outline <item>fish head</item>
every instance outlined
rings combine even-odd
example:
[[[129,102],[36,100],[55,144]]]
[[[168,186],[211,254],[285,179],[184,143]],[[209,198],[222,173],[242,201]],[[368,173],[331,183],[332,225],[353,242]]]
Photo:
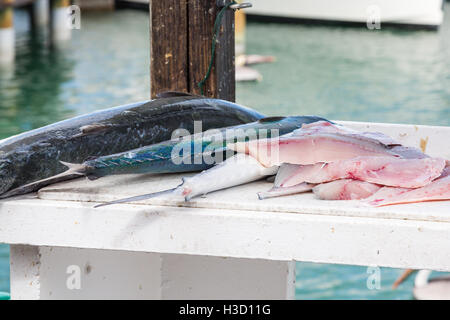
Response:
[[[0,194],[1,194],[9,190],[12,186],[15,180],[15,172],[13,164],[8,160],[2,159],[0,159]]]

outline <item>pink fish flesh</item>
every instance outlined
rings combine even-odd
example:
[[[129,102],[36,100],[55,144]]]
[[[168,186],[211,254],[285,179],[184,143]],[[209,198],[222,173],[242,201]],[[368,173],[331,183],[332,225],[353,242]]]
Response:
[[[372,205],[377,207],[398,204],[402,204],[419,202],[434,201],[450,200],[450,167],[447,167],[442,174],[441,177],[435,180],[428,185],[421,188],[414,189],[394,188],[390,188],[386,187],[381,189],[368,199],[367,202]]]
[[[375,142],[381,143],[387,146],[396,146],[401,144],[390,137],[382,133],[378,132],[360,132],[340,125],[336,125],[325,121],[318,121],[308,124],[303,124],[301,128],[293,131],[291,135],[295,136],[310,135],[320,133],[337,133],[349,135],[362,136],[367,140],[371,140]]]
[[[446,164],[446,160],[435,158],[413,159],[404,159],[389,157],[358,157],[352,159],[336,161],[327,164],[321,163],[313,165],[301,166],[297,166],[297,169],[280,184],[281,187],[290,187],[303,182],[313,183],[317,184],[342,179],[354,179],[387,186],[410,188],[419,188],[427,185],[440,176]]]
[[[369,197],[382,188],[378,185],[366,182],[349,179],[345,179],[341,180],[338,180],[318,185],[312,189],[314,193],[319,199],[326,200],[355,200],[364,199]]]
[[[375,139],[366,137],[361,134],[353,133],[329,132],[335,127],[325,126],[323,130],[313,127],[312,129],[304,130],[308,133],[299,135],[300,130],[289,135],[276,138],[268,139],[255,140],[247,142],[240,142],[229,145],[230,149],[238,152],[247,154],[253,157],[266,167],[278,166],[284,163],[303,165],[315,164],[321,162],[330,162],[349,159],[361,156],[401,157],[396,153],[391,151],[391,147],[386,145]]]

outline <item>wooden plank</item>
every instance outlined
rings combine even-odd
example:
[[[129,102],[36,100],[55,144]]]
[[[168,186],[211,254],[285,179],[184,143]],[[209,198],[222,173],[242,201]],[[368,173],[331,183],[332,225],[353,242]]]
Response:
[[[16,300],[36,300],[40,298],[41,285],[40,280],[40,255],[39,248],[35,246],[28,246],[18,244],[20,245],[11,245],[10,250],[10,267],[11,299]]]
[[[424,269],[450,271],[450,256],[444,253],[450,250],[450,201],[445,201],[413,204],[376,208],[365,206],[357,201],[323,201],[315,199],[311,193],[261,201],[257,199],[255,192],[268,189],[272,184],[262,181],[209,194],[204,198],[196,198],[187,203],[162,198],[147,200],[138,204],[126,204],[93,210],[94,203],[161,190],[179,185],[181,175],[127,175],[115,177],[107,177],[94,181],[82,179],[48,187],[38,194],[41,199],[17,200],[8,199],[0,202],[0,242],[46,246],[56,246],[218,256],[241,258],[256,258],[283,261],[289,260]],[[450,127],[442,127],[345,122],[348,127],[357,129],[383,132],[407,145],[419,147],[423,146],[430,155],[450,158],[450,147],[446,142],[450,132]]]
[[[151,79],[150,83],[151,89],[151,97],[155,98],[157,93],[164,91],[174,91],[189,92],[188,77],[188,53],[187,49],[188,43],[187,0],[152,0],[150,3],[150,55],[151,59],[150,68]]]
[[[450,222],[450,201],[427,202],[375,208],[358,201],[326,201],[317,199],[312,192],[264,200],[258,200],[257,192],[269,190],[273,184],[265,181],[260,181],[243,185],[211,193],[203,197],[197,197],[186,203],[178,201],[165,197],[150,199],[139,202],[144,208],[148,206],[159,206],[213,209],[218,210],[224,209],[248,211],[287,213],[300,214],[310,214],[318,216],[339,216],[364,218],[395,219],[404,219],[422,221]],[[39,198],[47,200],[63,200],[85,202],[105,202],[152,192],[156,192],[176,187],[181,183],[182,177],[190,176],[194,174],[180,174],[166,175],[162,174],[149,176],[141,175],[112,176],[93,181],[82,179],[47,187],[39,192]]]
[[[2,202],[0,208],[0,243],[132,251],[229,257],[283,261],[305,261],[326,263],[379,266],[450,271],[450,236],[450,223],[369,218],[325,216],[234,210],[228,209],[222,210],[191,208],[128,205],[115,206],[103,210],[93,209],[91,204],[69,201],[54,201],[33,199]]]
[[[391,219],[405,219],[421,221],[441,221],[450,222],[450,209],[449,202],[444,201],[373,208],[358,201],[325,201],[316,199],[312,193],[300,194],[261,201],[256,197],[257,192],[270,189],[271,183],[260,181],[254,183],[240,186],[209,194],[205,197],[194,198],[188,203],[182,203],[162,197],[147,200],[140,203],[150,205],[179,206],[214,209],[229,209],[288,213],[361,217]],[[104,202],[151,192],[155,192],[175,187],[180,184],[181,176],[187,176],[192,174],[180,175],[155,175],[151,176],[135,175],[116,177],[105,177],[95,181],[81,180],[47,187],[39,192],[42,199]],[[450,145],[443,143],[450,135],[450,127],[380,124],[353,122],[342,122],[348,127],[360,130],[379,131],[387,134],[405,145],[416,147],[424,146],[426,140],[426,151],[429,155],[450,159]]]
[[[295,263],[289,262],[252,259],[237,259],[188,255],[164,254],[143,252],[52,247],[14,246],[12,248],[12,272],[14,276],[11,280],[12,295],[13,299],[70,300],[91,299],[218,299],[293,299],[295,290]],[[23,256],[21,247],[36,248],[29,253]],[[36,281],[30,279],[34,274]]]

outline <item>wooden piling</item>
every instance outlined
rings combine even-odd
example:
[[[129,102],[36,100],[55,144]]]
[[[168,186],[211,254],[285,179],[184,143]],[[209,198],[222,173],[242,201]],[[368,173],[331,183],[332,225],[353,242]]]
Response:
[[[50,30],[52,46],[56,44],[62,44],[70,40],[71,36],[71,30],[68,25],[69,19],[67,8],[71,5],[71,0],[51,0]]]
[[[68,0],[52,0],[52,7],[55,8],[62,8],[70,6],[70,2],[72,1]]]
[[[4,0],[0,2],[0,65],[10,65],[14,61],[15,53],[15,34],[13,26],[13,0]]]
[[[14,27],[13,26],[13,7],[12,9],[13,0],[2,0],[0,4],[1,5],[0,10],[0,29],[5,29]]]
[[[151,77],[151,97],[155,97],[157,93],[164,91],[179,91],[200,94],[201,90],[199,84],[207,73],[211,60],[214,25],[217,15],[228,0],[213,1],[209,0],[150,0],[150,8],[151,61],[150,65]],[[222,19],[218,36],[216,40],[216,50],[210,75],[204,86],[204,96],[213,97],[234,101],[235,95],[234,11],[227,9]]]
[[[35,0],[30,6],[30,14],[31,24],[33,28],[36,28],[45,26],[49,23],[50,9],[50,5],[49,0]]]

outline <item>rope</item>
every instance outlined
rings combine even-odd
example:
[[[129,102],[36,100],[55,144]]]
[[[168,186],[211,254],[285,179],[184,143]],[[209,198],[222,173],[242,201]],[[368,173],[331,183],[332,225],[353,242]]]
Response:
[[[220,28],[221,22],[226,10],[233,4],[238,4],[234,1],[231,1],[231,2],[224,6],[219,12],[216,17],[215,23],[214,26],[213,36],[211,50],[211,57],[209,65],[207,72],[205,76],[198,84],[199,87],[201,92],[201,95],[204,95],[204,86],[209,77],[210,76],[214,61],[216,45],[216,41]]]

